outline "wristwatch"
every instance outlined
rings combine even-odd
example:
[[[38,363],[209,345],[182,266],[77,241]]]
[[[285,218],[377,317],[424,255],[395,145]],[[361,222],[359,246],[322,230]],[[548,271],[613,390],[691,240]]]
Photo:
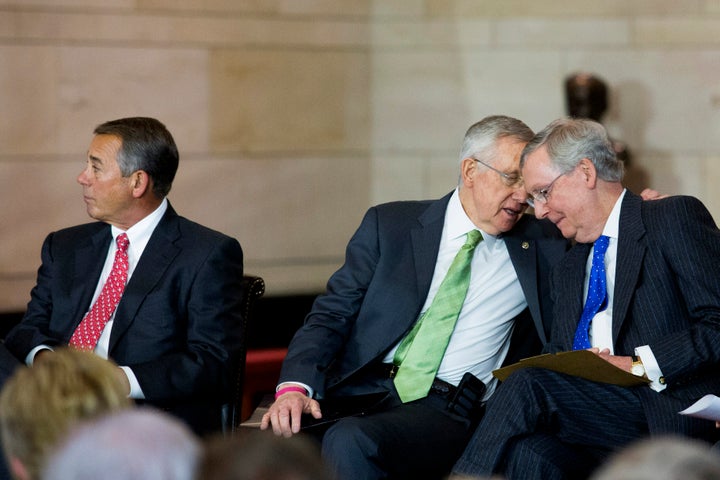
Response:
[[[631,373],[636,376],[645,377],[646,373],[644,366],[641,360],[638,356],[632,355],[632,360]]]

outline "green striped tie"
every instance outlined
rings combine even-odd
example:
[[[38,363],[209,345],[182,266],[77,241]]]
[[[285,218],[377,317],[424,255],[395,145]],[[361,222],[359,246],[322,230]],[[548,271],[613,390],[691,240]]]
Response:
[[[402,401],[409,402],[427,396],[445,352],[468,290],[470,275],[470,266],[475,248],[482,239],[482,234],[477,230],[473,230],[468,233],[466,242],[455,257],[430,306],[399,345],[394,357],[394,364],[400,366],[394,379],[395,386]]]

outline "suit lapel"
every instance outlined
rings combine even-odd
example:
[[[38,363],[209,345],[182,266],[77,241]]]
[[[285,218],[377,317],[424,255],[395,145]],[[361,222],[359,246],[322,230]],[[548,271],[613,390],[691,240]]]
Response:
[[[555,292],[553,296],[555,303],[555,320],[552,328],[560,330],[553,333],[553,338],[560,339],[566,350],[571,350],[576,329],[583,310],[583,294],[586,281],[585,274],[585,268],[592,244],[576,244],[566,255],[554,273],[553,278],[555,282]]]
[[[623,199],[619,225],[619,233],[616,264],[616,273],[613,306],[613,322],[612,329],[613,343],[615,344],[622,325],[627,316],[630,303],[637,284],[647,247],[644,241],[645,230],[641,215],[642,199],[628,191]]]
[[[524,238],[515,234],[516,228],[503,237],[506,247],[525,297],[535,326],[540,338],[542,344],[547,343],[540,307],[538,288],[537,259],[537,241]]]
[[[72,317],[73,329],[77,326],[90,308],[93,295],[97,287],[104,263],[112,237],[109,224],[81,242],[75,250],[74,269],[69,282],[63,282],[63,288],[67,288],[67,294],[70,299],[69,303],[73,311]]]
[[[149,293],[158,283],[181,250],[175,243],[181,236],[177,224],[178,216],[169,204],[168,209],[150,238],[127,285],[117,309],[110,339],[109,351],[110,353],[122,335],[136,319],[137,313],[141,305]]]
[[[445,214],[452,192],[434,203],[418,218],[419,226],[410,231],[414,257],[416,280],[418,288],[418,295],[422,304],[428,293],[437,259],[444,223]]]

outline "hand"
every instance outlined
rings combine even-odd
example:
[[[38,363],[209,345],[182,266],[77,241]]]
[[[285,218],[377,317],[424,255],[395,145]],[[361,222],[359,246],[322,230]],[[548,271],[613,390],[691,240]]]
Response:
[[[289,437],[299,432],[301,425],[301,414],[306,413],[312,414],[313,418],[318,419],[322,417],[320,406],[318,402],[299,392],[288,392],[280,396],[269,408],[268,412],[263,415],[260,426],[261,430],[265,430],[271,425],[275,435],[281,435],[285,437]]]
[[[44,348],[37,351],[34,356],[32,362],[33,365],[37,364],[37,362],[41,361],[41,358],[45,357],[50,354],[54,351],[46,348]]]
[[[652,189],[646,188],[640,194],[643,200],[656,200],[665,198],[669,197],[667,196],[669,195],[661,194],[657,191]]]
[[[127,375],[123,369],[117,366],[116,370],[119,383],[124,386],[126,393],[127,396],[129,396],[131,392],[131,385],[129,379]]]
[[[596,347],[594,347],[589,349],[589,350],[597,355],[601,358],[607,361],[613,365],[627,372],[632,373],[632,356],[615,356],[610,354],[610,350],[608,348],[601,350]]]

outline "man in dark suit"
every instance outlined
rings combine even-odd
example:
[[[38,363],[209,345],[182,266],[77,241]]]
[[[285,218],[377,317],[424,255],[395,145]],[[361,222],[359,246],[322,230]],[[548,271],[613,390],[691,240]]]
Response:
[[[623,170],[604,128],[595,121],[563,119],[551,123],[526,146],[520,163],[537,218],[547,218],[557,225],[565,237],[579,242],[554,269],[551,277],[554,317],[549,352],[589,349],[620,369],[648,378],[651,383],[630,387],[595,382],[543,369],[526,369],[515,372],[502,385],[488,404],[486,415],[454,469],[456,473],[482,475],[501,472],[509,479],[541,479],[583,478],[612,451],[646,435],[677,434],[709,439],[714,435],[713,423],[677,414],[705,394],[720,391],[720,275],[720,233],[707,209],[692,197],[672,197],[645,203],[621,185]]]
[[[523,216],[527,199],[518,170],[519,153],[534,133],[518,119],[496,116],[483,119],[467,130],[460,158],[459,188],[439,200],[395,202],[370,208],[347,248],[345,264],[329,279],[326,295],[320,296],[291,343],[282,370],[275,402],[264,417],[261,428],[272,426],[275,433],[289,436],[301,430],[301,412],[319,418],[322,413],[317,399],[334,400],[379,392],[388,394],[381,405],[365,416],[344,418],[327,429],[322,446],[324,460],[343,478],[440,478],[446,474],[469,438],[474,416],[448,410],[449,403],[466,371],[486,382],[487,393],[473,405],[478,406],[496,388],[491,372],[502,365],[509,350],[518,357],[537,353],[549,330],[542,320],[550,314],[544,272],[564,254],[568,245],[550,223]],[[395,358],[400,343],[429,308],[468,232],[479,230],[484,238],[475,248],[470,269],[470,283],[456,323],[435,378],[419,399],[402,403],[391,376],[404,368]]]
[[[178,153],[174,140],[163,124],[152,118],[126,118],[105,123],[96,128],[87,155],[86,167],[78,177],[89,216],[98,222],[68,228],[49,234],[42,248],[42,261],[24,318],[6,337],[5,345],[20,360],[30,365],[57,346],[71,344],[115,361],[120,367],[117,372],[131,397],[167,410],[185,420],[200,434],[220,428],[220,406],[228,397],[230,373],[240,341],[241,309],[242,249],[236,240],[178,216],[166,199],[178,166]],[[116,238],[124,236],[129,239],[123,273],[126,277],[117,307],[108,305],[105,293],[106,279],[115,277]],[[99,326],[86,323],[101,306],[108,315]],[[78,343],[78,335],[94,330],[99,337]]]

